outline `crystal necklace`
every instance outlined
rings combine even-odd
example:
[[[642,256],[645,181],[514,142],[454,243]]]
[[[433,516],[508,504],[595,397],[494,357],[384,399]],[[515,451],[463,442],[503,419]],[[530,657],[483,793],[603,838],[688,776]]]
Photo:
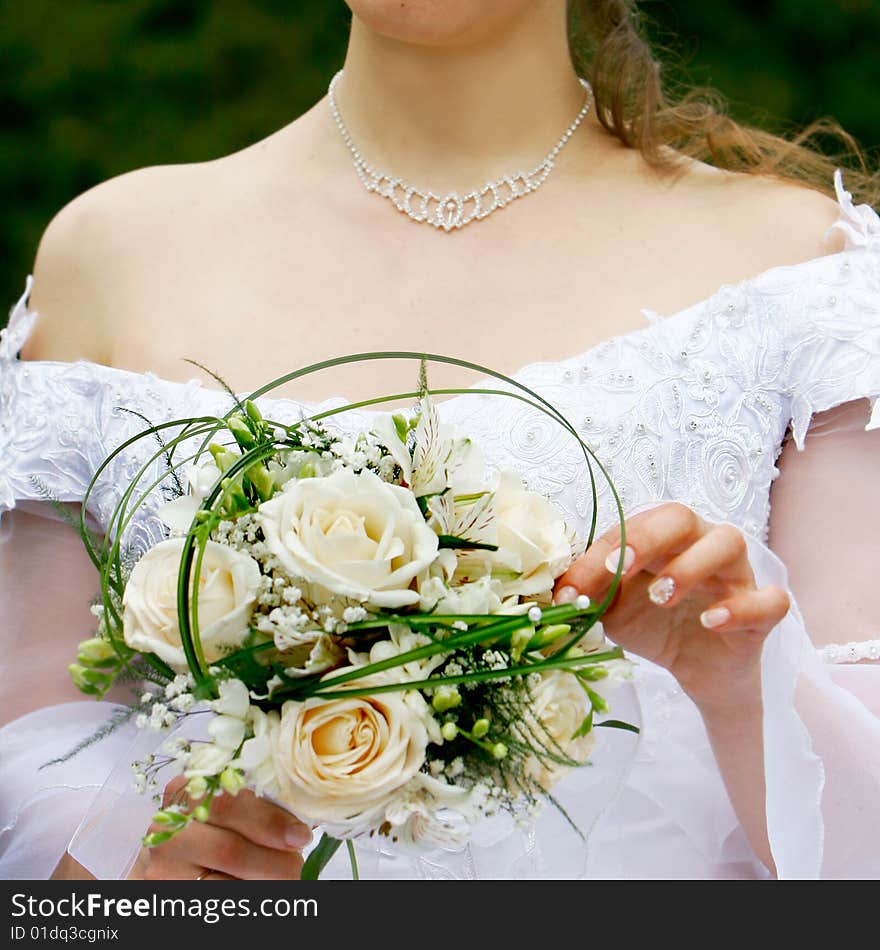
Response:
[[[586,91],[585,103],[577,116],[545,158],[528,172],[521,171],[489,182],[477,190],[461,195],[454,191],[441,195],[415,187],[402,179],[378,171],[368,164],[354,143],[337,107],[335,89],[343,71],[339,70],[333,78],[328,88],[328,99],[332,114],[340,133],[352,156],[357,174],[367,190],[391,201],[398,210],[416,222],[430,225],[447,233],[475,221],[480,221],[519,198],[536,191],[546,180],[554,167],[554,161],[589,111],[592,91],[588,82],[583,78],[579,80]]]

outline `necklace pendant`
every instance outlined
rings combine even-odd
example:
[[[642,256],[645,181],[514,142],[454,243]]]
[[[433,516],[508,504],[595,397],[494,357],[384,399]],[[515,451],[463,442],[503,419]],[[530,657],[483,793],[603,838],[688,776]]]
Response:
[[[435,212],[434,219],[439,227],[448,232],[454,228],[461,227],[463,207],[463,201],[455,191],[447,194],[440,199]]]

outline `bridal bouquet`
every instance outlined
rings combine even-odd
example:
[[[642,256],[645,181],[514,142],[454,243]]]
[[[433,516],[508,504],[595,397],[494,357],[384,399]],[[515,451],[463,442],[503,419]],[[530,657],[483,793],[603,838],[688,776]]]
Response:
[[[159,845],[194,820],[206,820],[213,797],[251,788],[325,831],[303,874],[315,878],[342,840],[382,834],[399,848],[462,848],[472,822],[502,810],[523,820],[535,813],[560,775],[588,760],[595,725],[629,726],[597,718],[609,708],[600,687],[626,672],[621,650],[604,642],[598,620],[612,598],[552,605],[553,584],[590,540],[578,540],[552,502],[526,489],[514,471],[486,476],[479,447],[441,422],[426,381],[424,357],[420,385],[414,397],[412,412],[379,415],[365,431],[345,435],[323,421],[344,407],[284,425],[264,417],[253,400],[238,401],[224,417],[178,420],[147,428],[142,436],[157,440],[158,449],[124,493],[103,542],[87,541],[103,580],[98,631],[81,646],[71,672],[80,690],[101,697],[120,676],[142,681],[136,725],[172,733],[158,752],[133,765],[137,789],[156,793],[158,771],[174,761],[187,779],[186,800],[160,809],[146,844]],[[134,512],[157,487],[174,496],[158,510],[169,535],[132,563],[120,540]],[[517,382],[506,380],[532,402],[574,433],[557,411]],[[199,716],[200,738],[187,726]],[[291,373],[254,395],[296,376]]]

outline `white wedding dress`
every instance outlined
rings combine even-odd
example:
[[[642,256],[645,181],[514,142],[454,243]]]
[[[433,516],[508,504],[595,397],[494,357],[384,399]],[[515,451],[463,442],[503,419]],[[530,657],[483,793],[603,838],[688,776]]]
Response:
[[[561,410],[608,468],[628,513],[668,500],[681,501],[712,521],[735,523],[746,535],[757,583],[788,586],[786,567],[767,545],[771,486],[787,431],[800,450],[801,485],[824,478],[829,504],[798,507],[798,498],[773,499],[789,507],[787,549],[810,552],[844,530],[854,564],[879,564],[880,513],[877,509],[878,440],[880,381],[880,218],[867,206],[853,206],[838,174],[835,178],[846,250],[791,266],[776,267],[664,319],[647,310],[645,327],[560,362],[530,364],[515,375]],[[14,719],[19,710],[41,706],[45,680],[62,676],[87,628],[70,630],[69,613],[96,593],[81,582],[64,592],[62,555],[77,539],[55,520],[45,498],[79,502],[103,457],[144,425],[134,411],[152,422],[227,411],[228,397],[195,381],[183,384],[87,362],[25,362],[16,358],[37,316],[28,310],[26,292],[0,339],[0,512],[0,615],[3,655],[0,691],[5,725],[0,731],[0,877],[48,877],[82,821],[70,851],[100,877],[123,874],[153,807],[127,791],[128,764],[137,752],[135,730],[126,727],[64,764],[39,769],[105,720],[113,707],[88,701],[50,705]],[[466,851],[403,858],[359,845],[362,877],[767,878],[738,824],[696,709],[666,671],[639,660],[632,683],[611,696],[614,717],[641,721],[641,735],[602,729],[593,767],[570,772],[557,794],[587,839],[584,844],[552,807],[531,828],[516,829],[499,820],[485,822]],[[849,585],[848,563],[838,563],[826,583],[827,628],[807,630],[797,603],[769,637],[763,655],[767,828],[780,877],[880,877],[880,647],[875,584]],[[469,394],[440,403],[441,417],[480,443],[490,466],[518,468],[530,487],[553,498],[584,536],[591,516],[591,496],[583,456],[563,429],[518,400]],[[103,525],[138,463],[137,453],[113,464],[97,482],[89,514]],[[155,498],[130,530],[131,542],[143,548],[161,536]],[[267,398],[260,405],[278,421],[346,402],[338,398],[316,406]],[[599,484],[599,530],[617,520],[610,493]],[[848,466],[846,498],[834,499],[842,466]],[[341,852],[329,867],[329,876],[348,876]],[[372,416],[352,414],[341,425],[357,427]]]

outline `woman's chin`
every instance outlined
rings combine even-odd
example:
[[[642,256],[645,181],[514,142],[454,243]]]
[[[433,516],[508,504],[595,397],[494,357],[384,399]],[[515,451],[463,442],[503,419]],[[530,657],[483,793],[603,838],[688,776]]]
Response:
[[[502,31],[526,8],[534,5],[534,0],[481,0],[477,3],[472,0],[345,0],[354,16],[370,30],[387,38],[415,45],[435,47],[449,47],[462,46],[485,40]]]

